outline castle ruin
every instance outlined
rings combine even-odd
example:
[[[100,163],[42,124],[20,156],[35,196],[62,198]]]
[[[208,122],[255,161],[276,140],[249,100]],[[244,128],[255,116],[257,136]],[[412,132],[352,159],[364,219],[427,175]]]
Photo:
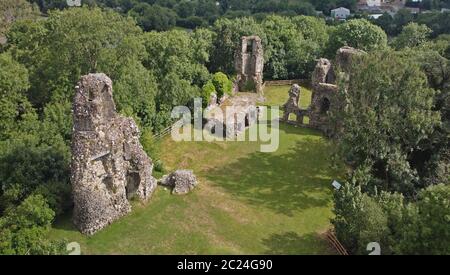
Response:
[[[104,74],[89,74],[81,78],[77,86],[73,104],[73,122],[71,178],[74,206],[73,222],[82,233],[91,235],[132,210],[129,200],[134,198],[144,201],[148,200],[156,188],[157,182],[152,176],[153,163],[144,151],[139,141],[140,132],[133,119],[124,117],[118,114],[113,100],[112,81]]]
[[[284,115],[282,120],[293,124],[312,128],[320,130],[329,135],[333,134],[330,128],[329,113],[333,108],[337,108],[342,105],[338,101],[336,94],[338,90],[336,83],[336,73],[339,72],[347,73],[351,69],[352,59],[355,55],[363,54],[365,52],[349,47],[343,47],[338,50],[334,63],[327,59],[323,58],[319,59],[315,67],[312,77],[311,83],[312,93],[311,104],[309,108],[305,109],[300,108],[300,99],[301,91],[300,86],[294,83],[289,92],[289,100],[283,105]],[[296,114],[296,121],[289,121],[290,114]],[[309,116],[309,124],[305,123],[304,118]]]
[[[235,68],[237,73],[236,86],[239,91],[252,91],[262,96],[263,94],[263,80],[264,58],[263,48],[261,38],[257,36],[245,36],[241,38],[241,46],[236,53],[235,58]]]

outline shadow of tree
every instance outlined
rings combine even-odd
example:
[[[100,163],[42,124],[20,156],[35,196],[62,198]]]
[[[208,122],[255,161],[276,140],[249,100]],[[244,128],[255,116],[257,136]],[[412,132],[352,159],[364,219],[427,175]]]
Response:
[[[291,216],[293,211],[304,210],[313,207],[326,207],[331,201],[330,189],[329,185],[334,173],[331,169],[328,160],[330,147],[326,145],[317,132],[306,129],[300,129],[287,125],[280,125],[280,132],[283,131],[284,140],[280,140],[280,148],[277,152],[271,153],[256,152],[238,159],[226,166],[213,168],[206,171],[205,177],[213,183],[255,205],[269,208],[279,213]],[[294,142],[291,137],[286,135],[290,134],[301,135],[301,139],[297,137]]]
[[[290,255],[309,254],[313,254],[318,252],[317,246],[322,246],[326,248],[322,251],[329,251],[330,255],[333,251],[329,250],[327,242],[317,234],[313,233],[306,234],[301,236],[294,232],[286,232],[279,234],[272,234],[267,238],[262,240],[263,245],[268,249],[263,253],[270,255]]]

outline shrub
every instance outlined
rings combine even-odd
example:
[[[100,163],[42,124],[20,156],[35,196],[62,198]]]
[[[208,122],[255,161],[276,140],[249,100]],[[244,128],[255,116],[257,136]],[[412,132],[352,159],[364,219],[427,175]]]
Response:
[[[154,168],[156,172],[164,173],[165,171],[164,165],[163,161],[159,160],[157,160],[154,164]]]
[[[204,107],[206,107],[208,105],[210,98],[213,93],[216,93],[217,95],[216,89],[212,81],[210,79],[202,88],[202,102]]]
[[[141,136],[140,141],[142,145],[144,150],[148,156],[149,157],[154,161],[159,160],[160,150],[159,144],[155,141],[154,137],[149,129],[144,129]]]
[[[222,98],[221,97],[226,94],[231,95],[232,91],[232,83],[224,73],[220,72],[214,74],[212,81],[213,84],[217,93],[218,98]]]

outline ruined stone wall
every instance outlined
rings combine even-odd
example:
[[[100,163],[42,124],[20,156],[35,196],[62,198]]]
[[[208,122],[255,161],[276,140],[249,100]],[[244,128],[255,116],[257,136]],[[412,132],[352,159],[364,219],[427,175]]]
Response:
[[[263,80],[264,58],[264,54],[261,39],[257,36],[245,36],[241,38],[241,46],[238,50],[235,57],[235,68],[237,73],[237,77],[236,81],[237,85],[239,91],[247,91],[249,87],[253,87],[255,92],[259,94],[263,94]]]
[[[124,117],[117,114],[113,98],[111,81],[105,74],[89,74],[81,78],[77,86],[73,104],[73,114],[74,126],[72,140],[72,153],[71,176],[74,204],[74,212],[73,221],[77,228],[84,234],[93,234],[130,211],[131,207],[129,201],[132,197],[145,201],[151,196],[156,187],[156,181],[152,176],[153,165],[151,160],[145,153],[139,141],[139,130],[133,119]]]
[[[329,60],[324,58],[319,59],[312,74],[311,84],[312,88],[312,95],[311,104],[308,109],[301,109],[299,104],[300,88],[294,84],[289,92],[289,99],[283,107],[284,111],[283,121],[289,121],[289,114],[294,113],[297,117],[296,124],[322,130],[326,135],[331,135],[333,130],[329,127],[331,126],[329,114],[332,109],[341,107],[342,103],[338,101],[337,93],[339,88],[336,84],[337,73],[348,73],[351,68],[353,58],[357,55],[365,54],[364,52],[350,47],[343,47],[337,51],[336,57],[333,63]],[[304,116],[309,116],[309,125],[304,124]]]
[[[329,123],[328,118],[328,112],[330,109],[333,101],[334,105],[334,95],[337,91],[337,87],[335,84],[335,73],[334,68],[331,62],[327,59],[321,58],[318,62],[312,75],[312,94],[311,105],[309,113],[309,123],[310,127],[316,128],[326,132]]]

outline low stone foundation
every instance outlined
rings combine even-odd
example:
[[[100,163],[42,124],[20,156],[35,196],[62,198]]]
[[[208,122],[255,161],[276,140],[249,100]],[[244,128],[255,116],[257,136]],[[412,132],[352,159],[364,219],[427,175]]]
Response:
[[[213,134],[227,138],[232,138],[243,132],[248,127],[257,122],[258,116],[258,109],[256,105],[258,100],[258,95],[254,93],[240,93],[228,98],[220,105],[206,111],[205,116],[206,124],[204,125],[204,129]]]

